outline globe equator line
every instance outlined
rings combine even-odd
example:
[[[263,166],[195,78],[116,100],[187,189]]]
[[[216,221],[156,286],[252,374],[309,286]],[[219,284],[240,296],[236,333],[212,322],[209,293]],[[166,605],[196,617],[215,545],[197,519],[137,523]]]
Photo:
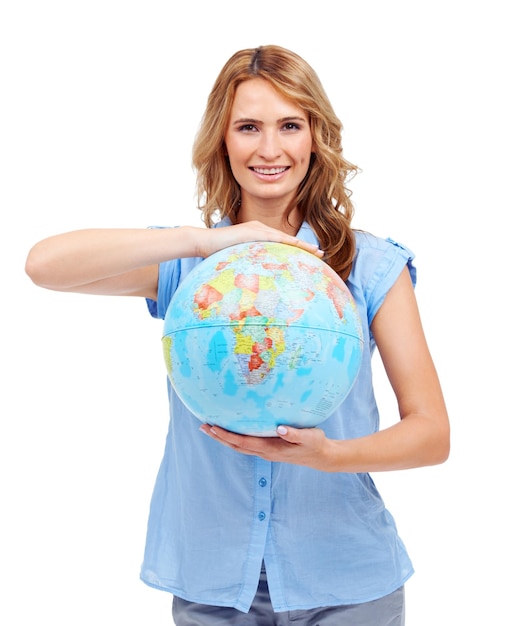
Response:
[[[241,325],[236,323],[232,324],[221,323],[217,324],[203,324],[187,326],[182,326],[180,329],[168,331],[164,336],[169,336],[181,332],[198,329],[219,328],[217,327],[228,328],[236,328],[243,329],[250,326],[268,328],[268,327],[291,328],[297,328],[293,325],[284,323],[278,323],[260,324],[251,322],[247,324],[247,322]],[[317,326],[304,326],[300,327],[304,330],[312,330],[344,335],[357,339],[362,342],[365,340],[358,334],[352,334],[349,332],[325,328]]]

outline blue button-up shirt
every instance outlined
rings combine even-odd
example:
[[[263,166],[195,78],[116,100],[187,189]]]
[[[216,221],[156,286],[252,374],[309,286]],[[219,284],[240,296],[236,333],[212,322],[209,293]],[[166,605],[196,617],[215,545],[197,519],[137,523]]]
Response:
[[[170,423],[165,450],[151,501],[146,547],[140,576],[145,583],[194,602],[231,607],[247,612],[257,589],[262,562],[265,562],[270,596],[275,611],[306,609],[370,601],[394,591],[412,575],[413,568],[392,518],[368,473],[328,473],[301,466],[266,461],[257,457],[243,455],[216,442],[199,431],[200,423],[182,404],[168,381]],[[319,426],[333,439],[355,438],[375,432],[379,427],[379,416],[373,392],[371,362],[374,345],[369,329],[372,319],[404,267],[408,266],[414,283],[413,254],[406,248],[392,241],[356,231],[357,252],[347,284],[354,297],[363,322],[364,350],[361,368],[353,388],[338,410]],[[186,258],[160,264],[157,302],[149,300],[148,307],[154,318],[163,319],[173,294],[182,280],[202,259]],[[302,240],[318,243],[310,227],[305,223],[297,234]],[[231,224],[225,219],[218,226]]]

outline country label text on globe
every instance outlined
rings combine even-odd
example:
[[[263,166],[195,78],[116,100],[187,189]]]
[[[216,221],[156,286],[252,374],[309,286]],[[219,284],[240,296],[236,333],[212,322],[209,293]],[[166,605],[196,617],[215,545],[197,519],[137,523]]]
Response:
[[[301,427],[315,427],[329,417],[349,393],[360,368],[363,342],[362,327],[354,300],[343,280],[324,262],[314,255],[293,246],[267,242],[254,242],[226,248],[205,259],[188,274],[175,292],[165,317],[163,339],[164,354],[169,379],[179,398],[199,420],[243,434],[274,437],[279,424]]]

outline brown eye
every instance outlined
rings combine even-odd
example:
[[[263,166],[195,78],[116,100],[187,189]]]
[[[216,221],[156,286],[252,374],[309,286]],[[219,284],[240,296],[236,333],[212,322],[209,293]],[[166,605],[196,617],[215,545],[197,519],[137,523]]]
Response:
[[[288,131],[291,130],[299,130],[300,128],[301,127],[297,124],[293,122],[287,122],[283,127],[283,129]]]

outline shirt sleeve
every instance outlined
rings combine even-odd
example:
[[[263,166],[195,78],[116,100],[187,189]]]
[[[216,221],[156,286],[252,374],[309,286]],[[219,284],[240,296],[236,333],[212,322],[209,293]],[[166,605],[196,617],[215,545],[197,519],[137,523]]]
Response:
[[[175,259],[165,262],[159,264],[158,279],[158,292],[157,301],[149,298],[146,299],[147,308],[152,317],[159,319],[164,319],[170,301],[179,283],[180,277],[180,261]],[[149,228],[157,229],[170,228],[167,226],[150,226]]]
[[[148,309],[150,314],[157,319],[164,319],[168,307],[174,293],[179,283],[180,275],[180,260],[173,260],[160,263],[158,277],[158,292],[157,301],[150,299],[146,299]]]
[[[397,280],[403,269],[407,265],[414,287],[417,279],[416,269],[413,263],[415,255],[408,247],[390,238],[382,239],[365,233],[361,233],[357,236],[358,252],[351,275],[359,275],[367,310],[368,323],[371,323],[389,291]]]
[[[146,299],[147,308],[151,316],[155,318],[164,320],[168,307],[173,296],[181,281],[202,259],[198,257],[192,257],[181,259],[173,259],[159,264],[158,279],[158,291],[157,300],[150,299]],[[153,226],[150,228],[167,228],[169,227]]]

